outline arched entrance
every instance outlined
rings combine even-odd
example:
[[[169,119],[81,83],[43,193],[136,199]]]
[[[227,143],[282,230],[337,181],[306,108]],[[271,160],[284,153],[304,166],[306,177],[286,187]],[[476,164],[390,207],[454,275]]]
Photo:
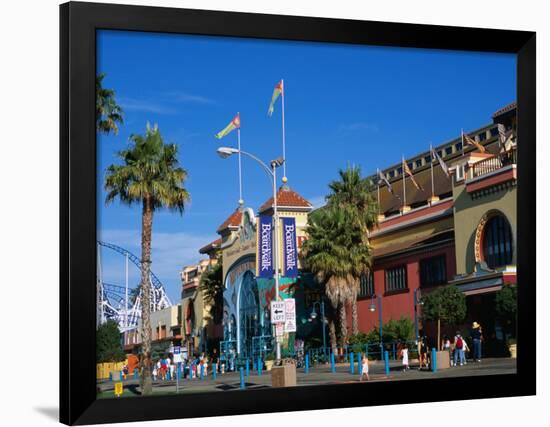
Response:
[[[254,275],[251,271],[246,271],[243,276],[239,297],[239,324],[240,328],[239,341],[240,355],[243,357],[251,357],[253,354],[253,337],[260,335],[260,314],[258,288]]]

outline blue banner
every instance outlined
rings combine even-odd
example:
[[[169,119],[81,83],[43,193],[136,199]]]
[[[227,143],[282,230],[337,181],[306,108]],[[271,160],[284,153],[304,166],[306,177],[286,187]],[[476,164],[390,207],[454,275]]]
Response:
[[[295,218],[282,217],[283,228],[282,232],[283,238],[283,260],[284,266],[283,277],[297,277],[298,275],[297,243]]]
[[[272,217],[267,215],[260,215],[257,232],[258,236],[258,241],[257,248],[258,253],[257,258],[257,262],[258,268],[257,277],[265,278],[269,279],[273,277],[274,273],[273,262],[273,252],[272,248],[273,238],[273,226]]]

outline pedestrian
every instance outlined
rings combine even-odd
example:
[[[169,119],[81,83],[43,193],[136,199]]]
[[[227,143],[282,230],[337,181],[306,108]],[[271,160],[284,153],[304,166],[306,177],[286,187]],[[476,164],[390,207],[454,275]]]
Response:
[[[363,378],[366,377],[367,381],[370,381],[369,373],[368,358],[365,353],[362,356],[362,369],[360,377],[360,381],[363,381]]]
[[[157,380],[158,373],[157,364],[155,364],[153,368],[152,374],[154,382],[155,381]]]
[[[481,346],[483,338],[482,332],[481,325],[474,321],[472,325],[471,335],[473,346],[473,358],[474,362],[481,362],[481,353],[482,351]]]
[[[426,336],[425,335],[421,337],[421,338],[418,345],[419,361],[420,364],[419,369],[420,370],[424,367],[428,368],[428,340]]]
[[[448,336],[446,335],[444,335],[442,342],[442,349],[443,351],[447,351],[449,354],[449,358],[451,366],[453,365],[452,354],[452,345],[450,340]]]
[[[409,360],[408,347],[406,343],[405,343],[402,348],[400,352],[400,355],[402,359],[403,370],[404,372],[409,369]]]
[[[459,363],[461,366],[466,363],[464,353],[464,345],[465,341],[461,335],[460,331],[457,331],[455,336],[454,339],[454,345],[455,349],[454,356],[454,366],[458,366]]]

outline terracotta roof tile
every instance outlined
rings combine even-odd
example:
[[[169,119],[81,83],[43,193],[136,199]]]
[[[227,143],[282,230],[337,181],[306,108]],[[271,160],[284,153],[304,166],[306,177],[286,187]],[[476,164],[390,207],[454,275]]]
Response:
[[[277,202],[278,206],[293,207],[312,208],[312,205],[304,198],[299,194],[287,187],[281,187],[277,193]],[[260,207],[259,212],[263,212],[272,208],[273,204],[273,197],[271,197]]]
[[[217,232],[219,233],[229,227],[237,227],[240,225],[242,218],[242,211],[238,208],[218,227]]]
[[[222,238],[219,238],[211,242],[199,249],[199,253],[205,253],[209,251],[211,249],[215,247],[219,247],[219,246],[222,242]]]

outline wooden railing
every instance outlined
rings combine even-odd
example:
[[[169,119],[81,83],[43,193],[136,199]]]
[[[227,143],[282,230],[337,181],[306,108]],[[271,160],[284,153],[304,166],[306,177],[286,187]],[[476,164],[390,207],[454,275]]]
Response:
[[[473,178],[485,175],[500,169],[504,167],[512,164],[516,164],[517,160],[517,151],[514,147],[514,149],[507,151],[509,152],[502,153],[486,159],[474,164],[472,168]]]

